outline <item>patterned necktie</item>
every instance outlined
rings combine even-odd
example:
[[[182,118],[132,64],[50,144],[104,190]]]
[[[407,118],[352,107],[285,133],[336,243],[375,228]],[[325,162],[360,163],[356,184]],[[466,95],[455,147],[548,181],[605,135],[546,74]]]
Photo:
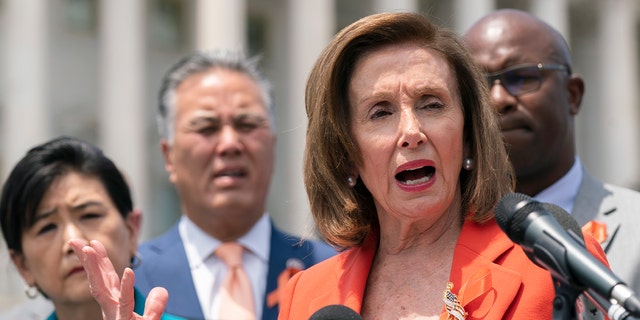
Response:
[[[220,319],[229,320],[255,320],[255,315],[253,297],[250,281],[243,267],[242,262],[243,246],[235,242],[222,243],[214,253],[228,266],[228,271],[219,292],[220,302]]]

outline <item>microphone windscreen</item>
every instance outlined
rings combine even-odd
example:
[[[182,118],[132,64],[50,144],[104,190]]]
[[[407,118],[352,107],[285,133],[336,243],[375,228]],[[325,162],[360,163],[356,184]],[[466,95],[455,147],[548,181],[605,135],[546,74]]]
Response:
[[[527,224],[523,223],[532,212],[539,212],[544,211],[542,204],[531,197],[520,193],[511,193],[504,196],[498,203],[495,210],[495,218],[497,223],[504,232],[508,235],[510,239],[516,243],[521,243],[523,240]]]
[[[329,305],[322,308],[315,312],[308,320],[364,320],[360,315],[350,308],[343,305],[335,305]]]
[[[528,203],[534,199],[524,194],[518,193],[509,193],[502,198],[498,203],[495,210],[495,216],[497,223],[501,226],[507,227],[511,224],[511,220],[515,212],[519,210]]]
[[[553,215],[556,220],[565,231],[571,231],[583,241],[584,239],[581,228],[577,222],[570,214],[560,207],[554,204],[550,203],[542,203],[543,207],[549,212]]]

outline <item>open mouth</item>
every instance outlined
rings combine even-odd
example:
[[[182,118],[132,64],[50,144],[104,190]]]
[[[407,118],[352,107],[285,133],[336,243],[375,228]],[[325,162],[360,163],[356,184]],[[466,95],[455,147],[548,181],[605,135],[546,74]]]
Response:
[[[215,178],[226,177],[238,178],[239,177],[245,177],[247,174],[245,170],[231,170],[225,171],[224,170],[215,174]]]
[[[435,173],[435,168],[432,166],[423,166],[425,167],[414,168],[416,169],[406,170],[402,171],[395,175],[396,180],[403,184],[408,185],[417,185],[428,182],[432,178]]]

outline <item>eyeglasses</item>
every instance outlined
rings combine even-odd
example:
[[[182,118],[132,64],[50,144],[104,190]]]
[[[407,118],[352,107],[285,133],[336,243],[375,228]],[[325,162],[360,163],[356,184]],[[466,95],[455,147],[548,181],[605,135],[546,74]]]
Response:
[[[542,80],[542,70],[554,70],[567,72],[568,74],[572,73],[567,65],[553,64],[545,64],[539,63],[537,64],[528,64],[516,65],[499,72],[487,74],[486,76],[489,82],[489,86],[491,89],[496,82],[503,86],[509,94],[515,97],[523,94],[537,90],[540,88]]]

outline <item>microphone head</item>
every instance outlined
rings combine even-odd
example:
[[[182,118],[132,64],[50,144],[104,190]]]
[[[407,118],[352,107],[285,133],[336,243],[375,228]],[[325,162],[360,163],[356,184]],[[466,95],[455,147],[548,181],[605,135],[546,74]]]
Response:
[[[495,210],[495,217],[496,221],[500,227],[509,237],[514,242],[520,244],[523,240],[527,224],[523,223],[532,212],[541,212],[545,210],[541,203],[530,197],[521,193],[511,193],[504,196],[498,203]]]
[[[322,308],[315,312],[308,320],[364,320],[360,315],[350,308],[343,305],[334,304],[336,305],[329,305]]]
[[[554,204],[550,203],[542,203],[543,207],[552,214],[555,219],[564,230],[568,232],[570,231],[578,237],[581,242],[584,242],[584,239],[581,228],[577,222],[570,214],[560,207]]]

